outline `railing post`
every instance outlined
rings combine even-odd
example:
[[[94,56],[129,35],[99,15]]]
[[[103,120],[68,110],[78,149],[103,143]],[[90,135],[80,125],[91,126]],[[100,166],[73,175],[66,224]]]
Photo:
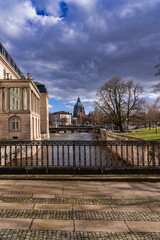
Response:
[[[75,168],[76,167],[75,156],[75,142],[73,142],[73,167]]]

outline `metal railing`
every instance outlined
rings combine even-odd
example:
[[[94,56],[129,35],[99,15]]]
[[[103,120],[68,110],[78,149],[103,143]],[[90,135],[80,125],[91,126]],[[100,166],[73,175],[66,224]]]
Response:
[[[109,169],[150,168],[160,168],[160,141],[46,141],[42,141],[0,141],[0,168],[9,168],[16,167],[20,168],[33,167],[41,167],[52,168],[56,167],[67,168],[67,167],[74,168],[99,168],[102,170]]]

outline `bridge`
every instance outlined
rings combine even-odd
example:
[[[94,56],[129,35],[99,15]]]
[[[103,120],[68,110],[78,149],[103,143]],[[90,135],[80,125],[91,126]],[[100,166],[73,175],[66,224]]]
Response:
[[[51,126],[50,124],[49,129],[50,133],[56,133],[63,132],[65,133],[70,132],[72,133],[77,132],[86,132],[88,133],[93,131],[94,129],[94,127],[90,126],[57,126],[59,127]]]

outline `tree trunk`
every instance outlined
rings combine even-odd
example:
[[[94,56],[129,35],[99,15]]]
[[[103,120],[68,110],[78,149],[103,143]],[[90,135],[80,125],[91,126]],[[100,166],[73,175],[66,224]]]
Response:
[[[119,124],[118,125],[120,132],[123,132],[123,127],[121,123]]]

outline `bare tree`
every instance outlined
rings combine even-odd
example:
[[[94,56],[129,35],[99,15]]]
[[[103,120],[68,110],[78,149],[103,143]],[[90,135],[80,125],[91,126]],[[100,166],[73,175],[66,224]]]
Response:
[[[126,82],[119,77],[115,77],[103,85],[100,89],[97,90],[97,95],[96,104],[95,102],[96,107],[105,113],[110,120],[112,122],[118,127],[120,131],[123,131],[123,123],[127,120],[128,124],[132,116],[136,115],[141,111],[142,107],[144,101],[140,97],[143,91],[143,88],[138,84],[134,84],[132,79],[131,81]]]
[[[90,116],[91,122],[94,126],[99,125],[107,124],[105,123],[108,122],[108,120],[105,113],[99,109],[96,108],[93,112],[90,113]]]
[[[158,124],[159,122],[160,116],[160,112],[158,106],[155,104],[148,103],[147,108],[147,113],[146,117],[147,115],[147,120],[149,128],[153,125],[153,126]]]
[[[153,85],[153,92],[156,93],[160,93],[160,83],[159,83],[155,85]],[[156,70],[155,76],[159,76],[160,74],[160,64],[159,62],[156,66],[155,64],[155,68],[157,68],[157,72]],[[157,98],[155,104],[158,104],[160,101],[160,96],[158,97]],[[160,63],[160,59],[159,57],[159,61]]]
[[[157,68],[157,73],[156,71],[155,76],[159,76],[160,74],[160,57],[159,59],[159,63],[155,65],[155,68]]]

